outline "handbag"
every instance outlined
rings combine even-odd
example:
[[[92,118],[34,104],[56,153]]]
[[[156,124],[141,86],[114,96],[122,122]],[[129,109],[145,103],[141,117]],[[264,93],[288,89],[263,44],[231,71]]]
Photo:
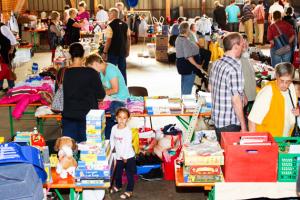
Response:
[[[274,25],[279,33],[279,36],[278,36],[273,39],[274,41],[275,49],[276,47],[275,54],[280,56],[285,54],[291,51],[291,48],[289,44],[287,36],[281,32],[276,23],[274,23]]]
[[[63,95],[64,97],[63,88],[63,80],[66,68],[65,67],[62,69],[62,73],[58,83],[59,87],[56,92],[53,98],[53,100],[51,106],[51,110],[55,112],[62,112],[63,110],[63,104],[64,100]]]
[[[297,122],[297,116],[295,116],[295,125],[292,133],[292,137],[300,137],[300,132]],[[288,90],[289,94],[292,105],[294,109],[296,108],[292,99],[291,93],[289,88]]]
[[[264,21],[265,19],[263,14],[262,11],[263,8],[261,6],[258,11],[258,15],[257,20],[256,19],[257,24],[264,24]]]

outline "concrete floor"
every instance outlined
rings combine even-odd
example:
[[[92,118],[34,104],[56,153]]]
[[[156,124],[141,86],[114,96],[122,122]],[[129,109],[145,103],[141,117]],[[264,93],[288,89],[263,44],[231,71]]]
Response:
[[[142,86],[148,89],[149,96],[159,95],[170,96],[180,96],[180,77],[177,72],[176,68],[174,64],[166,64],[158,62],[152,58],[141,58],[136,55],[147,48],[143,45],[134,45],[131,50],[131,54],[127,60],[128,66],[127,75],[128,73],[128,86]],[[172,199],[183,200],[205,199],[205,193],[201,188],[181,188],[177,192],[174,181],[160,181],[150,182],[139,180],[135,188],[134,193],[135,197],[131,199],[158,200]],[[18,79],[17,81],[23,80],[30,71],[33,62],[37,62],[41,66],[50,66],[51,54],[49,53],[35,53],[32,61],[23,64],[16,69],[16,72]],[[10,137],[8,114],[8,108],[0,108],[0,136],[4,136],[7,141]],[[46,139],[55,139],[61,135],[59,126],[55,120],[47,120],[44,135]],[[34,119],[29,121],[19,120],[14,120],[14,125],[15,131],[25,131],[32,130],[35,125],[35,121]],[[159,128],[170,123],[178,123],[175,118],[152,118],[154,128]],[[143,125],[143,118],[134,118],[131,123],[138,127]],[[106,199],[119,199],[119,195],[108,195]],[[6,87],[6,82],[3,86]]]

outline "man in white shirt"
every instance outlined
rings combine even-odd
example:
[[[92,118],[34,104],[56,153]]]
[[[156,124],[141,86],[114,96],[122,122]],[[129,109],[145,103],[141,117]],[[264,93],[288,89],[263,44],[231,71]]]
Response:
[[[109,17],[108,18],[108,14],[104,9],[104,8],[102,4],[98,4],[98,6],[97,6],[99,10],[96,15],[96,18],[97,22],[104,23],[106,23],[107,22]]]
[[[268,20],[270,24],[274,22],[273,19],[273,14],[275,11],[279,11],[281,12],[281,16],[284,16],[285,12],[284,11],[283,5],[282,7],[279,3],[279,0],[274,0],[274,4],[273,2],[272,6],[270,6],[269,11],[269,15]]]

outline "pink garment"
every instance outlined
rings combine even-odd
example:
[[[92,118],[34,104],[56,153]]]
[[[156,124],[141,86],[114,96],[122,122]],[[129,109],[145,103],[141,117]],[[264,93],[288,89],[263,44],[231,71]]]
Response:
[[[44,105],[48,105],[49,103],[44,99],[42,97],[40,92],[44,91],[53,94],[52,87],[48,84],[44,83],[43,85],[39,87],[23,86],[10,89],[7,93],[8,94],[1,99],[0,100],[0,104],[13,104],[15,103],[16,105],[12,113],[13,118],[17,119],[21,118],[23,113],[26,109],[29,103],[39,102]]]
[[[85,12],[78,13],[77,17],[75,19],[78,21],[85,19],[89,20],[90,16],[89,12],[87,11],[83,11]]]

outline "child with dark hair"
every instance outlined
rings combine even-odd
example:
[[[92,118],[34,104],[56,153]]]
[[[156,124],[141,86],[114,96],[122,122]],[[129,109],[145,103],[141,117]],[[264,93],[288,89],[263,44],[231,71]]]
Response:
[[[116,119],[118,123],[112,129],[110,138],[111,148],[114,149],[115,147],[116,155],[116,161],[117,159],[116,165],[115,180],[115,184],[110,191],[111,193],[120,192],[122,188],[122,176],[124,168],[125,168],[127,178],[128,182],[126,190],[120,197],[122,199],[127,199],[133,196],[134,180],[134,175],[136,171],[136,166],[135,153],[132,144],[132,133],[127,124],[130,117],[130,113],[127,108],[121,107],[116,112]]]

